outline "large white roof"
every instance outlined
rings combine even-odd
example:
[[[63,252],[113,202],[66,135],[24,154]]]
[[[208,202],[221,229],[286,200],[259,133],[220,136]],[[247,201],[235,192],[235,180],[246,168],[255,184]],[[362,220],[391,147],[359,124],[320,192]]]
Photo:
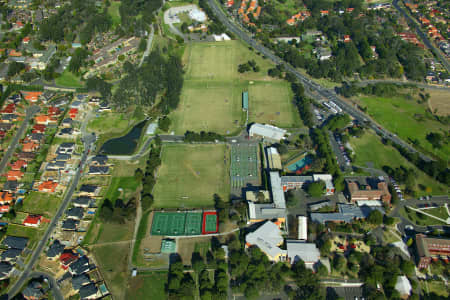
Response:
[[[399,292],[401,296],[404,295],[410,295],[411,291],[412,291],[412,287],[407,277],[403,275],[404,276],[398,276],[397,278],[397,282],[395,286],[395,289]]]
[[[274,171],[270,173],[270,177],[271,185],[273,200],[274,203],[276,208],[281,208],[285,209],[286,207],[286,203],[284,193],[282,189],[281,183],[281,179],[278,172]]]
[[[282,232],[274,222],[268,221],[256,230],[253,232],[246,235],[246,242],[250,244],[258,247],[264,252],[268,255],[274,258],[280,255],[286,255],[286,250],[283,250],[277,246],[283,242]]]
[[[283,129],[270,125],[261,124],[257,123],[255,123],[250,127],[249,134],[250,136],[257,135],[270,139],[279,141],[283,138],[287,131]]]
[[[292,264],[301,259],[306,264],[313,264],[318,262],[320,258],[320,253],[318,249],[314,243],[306,243],[301,241],[295,240],[287,240],[286,242],[288,258],[289,257]]]

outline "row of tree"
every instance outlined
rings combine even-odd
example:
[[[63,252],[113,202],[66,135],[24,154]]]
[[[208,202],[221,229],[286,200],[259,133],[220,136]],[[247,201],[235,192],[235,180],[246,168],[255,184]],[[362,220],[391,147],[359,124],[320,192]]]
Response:
[[[202,131],[199,133],[194,132],[190,131],[186,131],[184,135],[184,141],[188,143],[197,142],[210,142],[221,141],[225,141],[225,137],[224,136],[217,133],[212,132],[208,132]]]
[[[142,183],[141,200],[142,210],[145,211],[151,207],[153,203],[153,197],[152,193],[154,185],[156,184],[156,180],[155,175],[157,169],[161,163],[160,155],[161,151],[161,144],[157,141],[151,148],[150,153],[146,165],[145,174],[139,167],[135,172],[135,177],[143,182]],[[159,138],[156,139],[159,140]]]
[[[135,215],[136,211],[136,199],[133,197],[124,203],[122,199],[116,199],[113,204],[110,199],[105,199],[102,204],[100,211],[99,216],[102,220],[107,223],[111,223],[124,224],[126,220],[130,220]]]

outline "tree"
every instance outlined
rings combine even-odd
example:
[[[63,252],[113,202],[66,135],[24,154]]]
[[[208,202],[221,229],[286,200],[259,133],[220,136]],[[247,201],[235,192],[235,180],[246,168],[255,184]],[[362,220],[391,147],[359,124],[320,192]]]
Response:
[[[322,196],[325,192],[325,183],[322,181],[318,181],[308,184],[308,185],[306,189],[309,195],[313,197],[318,197]]]
[[[168,131],[171,124],[171,120],[167,116],[163,116],[165,117],[159,118],[158,122],[158,126],[162,131],[166,132]]]
[[[413,262],[411,261],[406,260],[402,260],[401,265],[400,263],[400,268],[403,273],[409,277],[413,275],[415,270],[415,266]]]
[[[69,71],[70,71],[76,74],[80,71],[80,69],[84,64],[84,60],[87,58],[88,54],[86,50],[82,48],[77,48],[74,53],[68,67]]]
[[[347,264],[347,262],[344,256],[340,255],[336,255],[333,261],[333,266],[338,272],[342,272],[344,271]]]
[[[370,223],[376,225],[380,225],[383,221],[383,216],[381,212],[377,210],[373,210],[369,215],[367,219]]]
[[[440,148],[442,147],[443,137],[440,133],[436,133],[432,132],[428,134],[427,134],[426,138],[434,148]]]
[[[8,77],[12,77],[16,75],[21,72],[21,71],[25,69],[25,64],[18,62],[17,62],[14,61],[9,64],[7,74]]]
[[[327,239],[321,244],[320,248],[320,252],[322,256],[327,256],[329,255],[331,251],[332,243],[330,239]]]

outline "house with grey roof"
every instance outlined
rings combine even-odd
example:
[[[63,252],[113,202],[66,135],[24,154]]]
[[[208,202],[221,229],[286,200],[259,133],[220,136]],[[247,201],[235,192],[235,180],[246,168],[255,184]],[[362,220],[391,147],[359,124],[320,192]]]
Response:
[[[65,248],[65,245],[61,244],[59,240],[55,240],[49,247],[47,251],[47,258],[51,260],[54,260],[58,258],[63,252]]]
[[[81,287],[79,291],[80,298],[83,300],[86,299],[96,299],[101,297],[102,296],[100,291],[98,289],[94,283],[92,283]]]
[[[66,211],[67,218],[71,219],[80,220],[83,218],[84,212],[84,208],[80,207],[72,207]]]
[[[293,264],[300,260],[304,262],[306,267],[313,269],[314,265],[319,262],[320,256],[320,251],[314,243],[308,243],[303,241],[295,240],[287,240],[286,243],[287,252],[288,260],[291,264]]]
[[[70,265],[68,270],[72,275],[73,276],[82,274],[87,272],[91,269],[90,268],[89,260],[87,256],[83,256],[71,264]]]
[[[31,280],[25,288],[22,293],[26,300],[27,299],[41,299],[44,295],[44,291],[41,282],[37,280]]]
[[[350,204],[346,204],[338,203],[338,212],[330,213],[311,213],[310,217],[313,222],[324,224],[328,222],[349,223],[355,220],[367,218],[373,210],[377,210],[384,214],[385,212],[383,208],[374,206],[358,206]]]
[[[9,236],[8,236],[3,240],[2,245],[3,245],[9,248],[19,249],[21,250],[25,249],[28,243],[28,238],[23,237]]]
[[[107,175],[109,172],[109,167],[107,166],[90,166],[89,169],[88,174],[91,175]]]
[[[0,262],[0,280],[2,280],[8,278],[14,269],[13,265],[8,262],[2,262],[4,261]]]
[[[14,261],[21,255],[22,251],[21,249],[9,248],[1,254],[1,261],[7,261],[5,262]]]
[[[72,278],[72,286],[75,291],[79,291],[82,287],[91,283],[91,281],[88,275],[86,274],[80,274],[82,275],[77,275],[73,277]]]
[[[67,219],[63,221],[62,225],[62,229],[65,231],[75,231],[77,229],[79,224],[79,220],[69,219]]]
[[[72,202],[74,206],[74,207],[78,207],[87,208],[89,207],[93,200],[92,198],[84,196],[79,196],[73,199],[72,198]]]

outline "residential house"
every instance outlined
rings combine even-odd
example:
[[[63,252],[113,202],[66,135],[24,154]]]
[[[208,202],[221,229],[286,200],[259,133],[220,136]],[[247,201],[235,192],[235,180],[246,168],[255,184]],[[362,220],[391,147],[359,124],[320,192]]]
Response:
[[[108,157],[105,155],[97,155],[91,159],[91,165],[96,166],[106,166],[108,162]]]
[[[39,227],[40,224],[42,219],[42,216],[38,215],[28,215],[23,222],[24,227],[25,226],[32,227]]]
[[[72,207],[66,211],[66,215],[68,219],[80,220],[83,218],[84,212],[84,208],[80,207]]]
[[[90,270],[90,266],[88,257],[87,256],[83,256],[71,264],[70,265],[68,271],[74,276],[83,274],[89,271]]]
[[[10,164],[11,168],[11,170],[17,171],[21,171],[23,169],[27,168],[28,162],[24,160],[20,159],[14,162],[15,163]]]
[[[73,121],[71,118],[66,118],[62,120],[61,126],[64,128],[68,128],[72,127]]]
[[[78,196],[72,200],[73,205],[76,207],[88,208],[93,200],[92,198],[83,196]]]
[[[0,213],[5,213],[9,212],[11,207],[8,205],[0,205]]]
[[[61,109],[58,107],[52,106],[48,108],[47,113],[50,116],[59,116],[61,113]]]
[[[21,91],[21,93],[24,99],[33,103],[37,102],[42,94],[42,92],[38,91]]]
[[[46,167],[46,170],[49,171],[57,171],[64,170],[65,168],[66,162],[64,161],[56,161],[52,162],[49,162]]]
[[[21,151],[23,152],[19,152],[17,155],[18,158],[29,162],[30,161],[34,160],[36,155],[36,154],[31,152],[27,152]]]
[[[55,192],[58,185],[58,183],[51,180],[49,180],[41,183],[38,187],[38,189],[40,192],[53,193]]]
[[[4,191],[8,192],[13,193],[17,192],[18,186],[19,188],[19,183],[15,180],[11,180],[13,181],[6,181],[3,186],[3,191]]]
[[[22,151],[25,152],[36,152],[36,150],[38,150],[40,145],[39,144],[32,141],[29,142],[25,143],[24,143],[22,147]]]
[[[39,115],[34,118],[36,124],[41,125],[57,124],[57,119],[51,117],[47,115]]]
[[[65,231],[74,231],[78,228],[79,222],[78,220],[71,219],[67,219],[63,221],[62,225],[62,229]]]
[[[97,196],[100,191],[100,187],[93,185],[83,184],[80,188],[79,192],[79,196],[86,196],[93,197]]]
[[[45,135],[42,133],[31,133],[28,137],[27,135],[27,140],[37,143],[41,144],[45,139]]]
[[[49,247],[47,251],[47,258],[50,260],[54,260],[58,259],[63,252],[65,248],[65,246],[58,241],[60,240],[55,240]]]
[[[7,191],[1,191],[0,194],[0,204],[3,205],[9,205],[13,203],[14,199],[15,199],[13,194]]]
[[[15,262],[18,257],[22,254],[22,250],[21,249],[9,248],[2,253],[0,258],[2,262],[3,261],[10,262]]]
[[[44,291],[41,282],[37,280],[33,279],[28,284],[25,288],[22,293],[25,299],[30,300],[37,300],[42,299],[44,295]]]
[[[71,281],[72,283],[72,287],[74,291],[79,291],[82,287],[87,285],[91,283],[91,281],[88,275],[86,274],[82,274],[80,275],[74,276]]]
[[[79,291],[80,298],[83,300],[86,299],[96,299],[102,297],[102,295],[94,283],[92,283],[81,287]]]
[[[58,161],[67,161],[71,159],[71,154],[57,154],[56,158],[53,160]]]
[[[35,133],[43,133],[41,134],[45,133],[46,127],[46,125],[42,124],[35,124],[33,127],[33,128],[32,132]]]
[[[73,134],[74,132],[73,128],[62,128],[58,134],[59,137],[64,138],[73,138]]]
[[[24,175],[25,174],[21,171],[9,170],[11,171],[8,171],[6,176],[8,181],[17,181],[21,179]]]
[[[74,152],[75,148],[75,143],[61,143],[56,152],[58,154],[72,154]]]
[[[7,247],[8,248],[12,248],[21,250],[25,249],[28,243],[28,238],[22,237],[10,236],[6,236],[2,242],[2,245]]]
[[[79,112],[80,111],[76,108],[71,108],[69,111],[69,116],[72,120],[75,119]]]
[[[109,173],[109,167],[107,166],[90,166],[89,169],[88,174],[91,175],[105,175]]]
[[[64,270],[66,270],[70,267],[68,266],[77,260],[80,257],[71,250],[67,250],[60,254],[59,259],[61,266]]]
[[[3,123],[10,124],[17,121],[18,119],[18,115],[14,114],[3,114],[1,117],[1,122]]]
[[[7,262],[2,262],[4,261],[0,262],[0,280],[4,280],[4,279],[8,278],[14,269],[13,265]]]

